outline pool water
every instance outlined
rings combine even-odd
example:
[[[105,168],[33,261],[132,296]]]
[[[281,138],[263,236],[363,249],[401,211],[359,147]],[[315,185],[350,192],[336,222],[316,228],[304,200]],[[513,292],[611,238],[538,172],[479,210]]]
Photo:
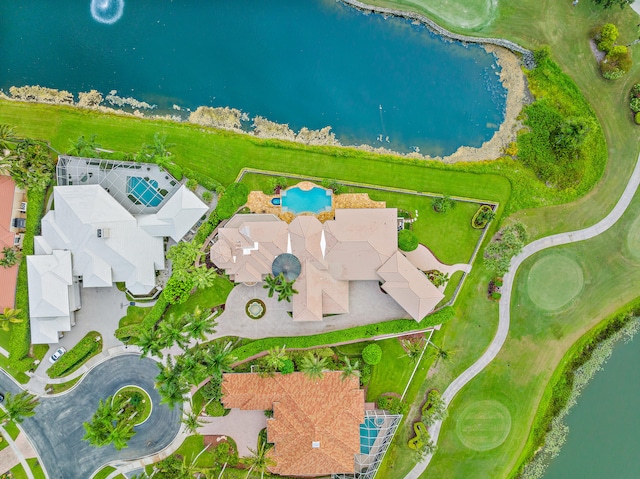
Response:
[[[281,195],[282,212],[290,212],[294,214],[307,213],[307,212],[317,214],[323,212],[331,211],[332,207],[332,192],[323,188],[315,187],[310,190],[303,190],[297,187],[284,190]]]
[[[361,454],[369,454],[370,451],[377,438],[379,431],[379,426],[376,425],[374,418],[366,417],[364,424],[360,424],[360,450]]]
[[[163,197],[158,190],[158,183],[154,180],[148,180],[138,177],[127,177],[127,193],[133,196],[141,203],[146,206],[155,207],[162,203]]]

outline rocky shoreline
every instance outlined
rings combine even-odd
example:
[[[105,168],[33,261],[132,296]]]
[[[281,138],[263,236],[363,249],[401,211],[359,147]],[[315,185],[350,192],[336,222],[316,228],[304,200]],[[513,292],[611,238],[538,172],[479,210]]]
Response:
[[[72,93],[38,86],[11,87],[9,97],[0,91],[0,97],[11,100],[67,105],[109,113],[142,118],[157,119],[179,122],[185,121],[204,126],[228,130],[261,138],[272,138],[306,144],[352,148],[377,153],[450,163],[465,161],[476,161],[491,160],[501,157],[510,143],[515,141],[517,132],[522,126],[518,118],[523,105],[529,103],[531,98],[521,66],[532,68],[534,64],[532,52],[510,41],[501,39],[472,37],[452,33],[422,15],[369,5],[356,0],[335,0],[362,11],[405,18],[423,24],[433,32],[449,40],[482,45],[487,52],[494,54],[501,69],[500,79],[507,92],[505,118],[494,136],[478,148],[463,146],[450,155],[443,157],[434,157],[417,152],[401,153],[382,147],[367,145],[342,145],[336,138],[330,126],[317,130],[302,129],[297,133],[290,129],[288,124],[280,124],[258,116],[254,118],[249,132],[242,128],[242,123],[249,120],[248,114],[229,107],[199,107],[186,117],[178,115],[144,113],[140,110],[153,110],[155,106],[129,98],[116,97],[114,90],[104,97],[98,91],[80,92],[76,103]],[[115,106],[126,106],[134,110],[130,111],[104,106],[104,99]],[[175,104],[173,110],[184,110]]]

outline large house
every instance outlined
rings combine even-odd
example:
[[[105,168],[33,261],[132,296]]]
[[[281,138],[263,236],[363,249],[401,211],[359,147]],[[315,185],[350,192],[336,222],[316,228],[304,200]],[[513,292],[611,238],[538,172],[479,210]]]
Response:
[[[184,186],[178,186],[165,197],[159,193],[153,180],[135,176],[137,171],[124,162],[118,162],[127,176],[122,175],[122,181],[137,188],[128,192],[137,203],[157,201],[155,212],[135,216],[100,184],[70,184],[54,187],[53,198],[54,209],[48,212],[42,220],[42,234],[34,239],[34,255],[27,257],[27,264],[32,343],[56,343],[61,331],[68,331],[74,323],[74,311],[81,307],[81,287],[111,287],[116,282],[123,282],[132,295],[148,295],[156,286],[156,271],[164,269],[164,237],[179,241],[207,211],[208,207]],[[111,167],[108,172],[113,176],[115,167]],[[144,191],[138,187],[142,182],[145,187]]]
[[[379,281],[382,287],[414,320],[421,321],[445,296],[398,250],[397,235],[397,210],[393,208],[367,208],[351,209],[335,209],[334,219],[322,223],[315,215],[298,215],[289,224],[272,214],[238,214],[218,230],[217,238],[211,249],[211,261],[228,274],[233,281],[247,283],[261,282],[269,274],[277,274],[276,259],[287,255],[299,264],[299,273],[294,279],[297,292],[292,298],[292,316],[295,321],[321,321],[324,315],[349,313],[349,281]]]
[[[364,391],[359,388],[359,379],[355,377],[344,379],[340,371],[324,372],[322,379],[311,380],[302,373],[283,375],[279,373],[269,377],[264,377],[258,374],[224,374],[222,386],[223,395],[222,402],[226,408],[239,408],[245,410],[273,410],[273,417],[267,420],[267,440],[275,445],[268,453],[275,464],[268,469],[273,473],[288,476],[321,476],[337,473],[355,473],[355,456],[361,452],[360,426],[365,420]]]

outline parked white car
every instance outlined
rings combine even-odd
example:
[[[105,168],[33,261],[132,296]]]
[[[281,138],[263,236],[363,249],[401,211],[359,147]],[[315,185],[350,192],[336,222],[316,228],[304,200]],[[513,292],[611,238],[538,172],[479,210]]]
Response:
[[[63,347],[61,347],[56,350],[56,352],[51,356],[50,356],[49,360],[52,364],[56,362],[60,357],[66,353],[66,349]]]

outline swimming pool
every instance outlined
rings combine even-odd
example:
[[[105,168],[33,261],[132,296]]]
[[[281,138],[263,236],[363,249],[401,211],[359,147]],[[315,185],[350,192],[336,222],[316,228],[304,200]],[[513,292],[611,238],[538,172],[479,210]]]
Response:
[[[127,193],[133,196],[137,201],[146,206],[156,207],[162,202],[163,197],[158,190],[158,183],[154,180],[149,180],[139,177],[127,177]]]
[[[380,426],[377,426],[374,418],[370,417],[366,417],[364,424],[360,424],[360,450],[361,454],[369,454],[370,451],[377,438],[379,432]]]
[[[332,207],[332,192],[323,188],[315,187],[309,190],[303,190],[298,187],[294,187],[281,192],[281,203],[283,212],[290,212],[294,214],[298,214],[307,212],[316,214],[323,212],[331,211]]]

